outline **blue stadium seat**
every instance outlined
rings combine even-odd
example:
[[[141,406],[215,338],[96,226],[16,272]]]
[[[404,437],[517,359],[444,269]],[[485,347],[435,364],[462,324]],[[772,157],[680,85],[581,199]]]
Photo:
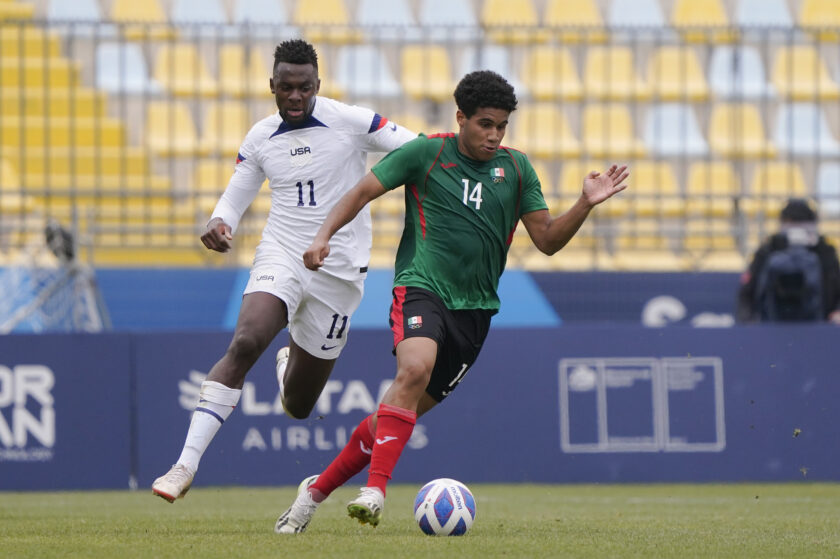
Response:
[[[384,54],[380,48],[372,45],[355,45],[342,47],[339,52],[336,73],[336,82],[346,95],[370,99],[391,98],[399,96],[402,92],[401,86],[391,70]]]
[[[125,43],[108,42],[97,44],[95,58],[95,71],[96,87],[110,93],[147,94],[159,94],[162,90],[161,84],[149,76],[147,64],[140,46],[135,43]]]
[[[775,97],[776,93],[775,88],[768,82],[761,56],[757,48],[751,46],[743,45],[736,47],[726,45],[715,47],[710,60],[709,83],[713,94],[719,98],[750,99]]]
[[[792,103],[779,106],[776,116],[774,141],[780,153],[788,153],[793,155],[816,156],[840,156],[840,144],[831,131],[825,112],[820,106],[812,103]]]
[[[417,25],[407,0],[360,0],[356,18],[356,23],[366,28],[365,32],[369,41],[374,43],[382,41],[387,42],[397,41],[401,42],[418,40],[422,38],[422,31]]]
[[[709,150],[707,142],[703,136],[694,111],[690,105],[678,103],[664,103],[651,107],[647,116],[644,137],[649,153],[662,156],[698,156],[707,154]]]

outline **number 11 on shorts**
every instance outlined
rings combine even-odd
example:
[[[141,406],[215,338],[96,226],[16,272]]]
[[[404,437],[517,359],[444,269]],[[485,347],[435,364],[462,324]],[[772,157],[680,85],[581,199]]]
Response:
[[[347,325],[348,319],[347,315],[342,316],[337,313],[332,315],[332,324],[329,331],[328,335],[326,337],[329,339],[341,339]],[[338,325],[340,320],[341,324],[336,333],[336,328]]]

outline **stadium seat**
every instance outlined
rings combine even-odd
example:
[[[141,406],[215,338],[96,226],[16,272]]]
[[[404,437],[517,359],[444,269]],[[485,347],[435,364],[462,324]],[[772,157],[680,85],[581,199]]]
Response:
[[[228,23],[228,18],[221,0],[171,0],[170,22],[179,26],[193,27],[199,25],[208,25],[208,36],[217,36],[223,26]]]
[[[356,18],[356,23],[363,27],[368,40],[373,43],[384,42],[410,42],[422,39],[422,31],[417,25],[408,0],[359,0]]]
[[[631,48],[622,46],[606,47],[595,46],[587,48],[586,61],[584,68],[584,92],[588,98],[615,100],[639,100],[648,99],[651,94],[650,86],[637,74],[634,59],[634,53]]]
[[[0,26],[0,56],[5,58],[40,59],[60,56],[59,36],[53,30],[28,25],[4,24]]]
[[[686,212],[689,216],[727,218],[731,216],[741,195],[741,184],[733,166],[729,161],[693,161],[689,167],[686,188]]]
[[[112,0],[110,14],[111,20],[116,23],[123,24],[122,30],[125,38],[137,40],[162,40],[171,39],[176,36],[174,29],[169,24],[167,17],[160,0],[146,0],[142,1],[132,0]]]
[[[675,0],[671,18],[672,25],[679,30],[685,41],[702,43],[706,44],[710,42],[730,42],[735,39],[735,35],[729,28],[729,20],[722,0]]]
[[[749,190],[750,197],[743,200],[741,206],[747,215],[763,214],[765,216],[776,216],[789,197],[804,197],[809,195],[809,190],[806,186],[802,170],[798,164],[784,161],[770,161],[760,163],[754,168]]]
[[[16,169],[12,163],[5,158],[0,158],[0,192],[6,193],[12,191],[21,189],[21,183]]]
[[[561,47],[547,46],[535,46],[526,52],[522,66],[521,79],[534,99],[541,100],[553,100],[557,99],[572,100],[581,99],[583,91],[576,66],[569,50]]]
[[[614,242],[613,263],[616,270],[623,271],[682,271],[688,268],[689,263],[683,252],[678,250],[664,226],[659,220],[651,219],[639,219],[630,221],[622,221],[619,225],[619,230]]]
[[[840,34],[836,30],[840,25],[840,13],[836,1],[832,0],[802,0],[800,4],[800,9],[798,21],[802,28],[813,31],[817,38],[822,41],[835,41],[840,40]]]
[[[666,103],[650,107],[646,118],[644,140],[650,154],[665,156],[700,156],[708,153],[708,144],[703,136],[694,111],[690,105],[675,103]]]
[[[692,268],[699,271],[741,271],[745,269],[745,261],[738,244],[738,237],[730,220],[710,219],[694,220],[687,221],[683,238],[683,246],[692,263]]]
[[[214,207],[219,197],[225,189],[234,171],[234,159],[223,160],[216,158],[202,159],[198,161],[193,176],[192,191],[194,195],[206,195],[211,199]]]
[[[238,43],[226,43],[219,46],[219,58],[218,62],[219,74],[219,83],[222,93],[234,97],[271,97],[269,82],[272,76],[271,62],[267,61],[258,47],[252,47],[246,52],[245,45]]]
[[[627,104],[614,103],[607,105],[590,104],[584,109],[582,130],[583,146],[584,153],[590,157],[597,158],[635,158],[644,156],[645,148],[642,142],[635,137],[633,119]]]
[[[773,84],[778,92],[784,99],[798,101],[812,101],[834,99],[840,98],[840,89],[837,83],[830,75],[824,60],[820,56],[815,47],[808,45],[798,45],[790,47],[778,47],[774,61],[772,75]]]
[[[156,55],[153,75],[156,80],[168,91],[175,95],[186,96],[217,96],[219,89],[218,82],[210,73],[204,59],[194,44],[182,42],[160,44]]]
[[[186,104],[175,101],[153,101],[147,104],[145,143],[154,154],[166,156],[179,156],[206,155],[208,151],[199,144],[195,123]]]
[[[339,50],[335,80],[338,87],[355,102],[358,98],[375,99],[392,99],[401,95],[402,90],[390,67],[382,48],[372,45],[352,45],[343,47]]]
[[[775,97],[776,93],[775,89],[767,80],[761,56],[757,48],[744,45],[736,46],[722,45],[715,48],[711,55],[709,75],[710,88],[716,97],[727,99],[747,99],[770,98]]]
[[[840,145],[832,132],[824,110],[818,105],[810,103],[793,103],[779,106],[776,115],[774,141],[780,152],[801,156],[840,156]]]
[[[0,82],[3,88],[49,88],[54,95],[59,91],[67,91],[79,85],[80,62],[60,57],[38,58],[7,57],[3,56],[0,60]]]
[[[106,94],[86,87],[73,88],[72,94],[51,95],[50,91],[44,88],[34,88],[0,87],[0,118],[8,116],[41,116],[48,114],[52,117],[60,117],[91,118],[105,116],[108,104]]]
[[[675,39],[676,35],[665,18],[660,0],[613,0],[608,4],[607,25],[613,28],[612,36],[635,41],[644,40],[662,44]],[[630,29],[632,33],[620,33],[622,28]]]
[[[538,28],[539,20],[533,0],[485,0],[481,10],[480,20],[490,40],[499,43],[529,44],[545,42],[550,37],[547,30]]]
[[[247,107],[243,102],[235,101],[223,101],[209,104],[204,111],[202,130],[199,142],[201,152],[220,155],[233,157],[237,154],[242,142],[250,127],[250,121]]]
[[[440,102],[450,99],[455,85],[452,76],[452,69],[449,55],[445,47],[437,45],[428,46],[410,45],[403,47],[401,54],[401,82],[404,92],[413,99],[429,99]]]
[[[514,87],[517,97],[524,97],[529,95],[528,88],[520,81],[518,73],[514,69],[512,49],[504,45],[487,44],[477,48],[466,48],[464,54],[461,75],[477,70],[491,70],[504,77]]]
[[[429,44],[442,43],[450,43],[471,42],[481,38],[481,33],[471,0],[420,0],[419,15],[419,22],[423,29],[426,40]]]
[[[628,179],[631,184],[630,188],[612,199],[605,207],[608,212],[614,203],[623,205],[625,210],[639,217],[651,217],[666,218],[683,216],[685,209],[685,202],[679,191],[679,187],[672,166],[666,161],[641,160],[630,163],[631,178]]]
[[[793,21],[786,0],[738,0],[735,12],[734,21],[735,25],[742,27],[789,29],[793,27]]]
[[[337,43],[341,44],[360,41],[362,37],[361,31],[352,27],[344,0],[308,0],[301,2],[297,2],[292,19],[293,23],[303,28],[306,38],[311,42]]]
[[[563,161],[561,166],[560,175],[557,186],[556,191],[563,204],[570,204],[579,198],[582,192],[582,186],[584,178],[592,171],[603,172],[607,167],[606,162],[595,160],[584,160],[578,159]]]
[[[11,116],[3,118],[0,122],[0,146],[7,148],[26,149],[44,146],[53,147],[63,147],[67,146],[86,147],[96,146],[103,147],[124,145],[125,133],[123,123],[119,120],[111,117],[82,119],[82,118],[63,118],[44,115],[42,116],[20,117]]]
[[[563,111],[558,105],[549,103],[541,103],[532,105],[523,105],[512,115],[509,129],[512,128],[511,140],[505,144],[525,152],[530,156],[538,158],[577,157],[581,154],[581,147],[580,142],[573,133],[566,116]]]
[[[710,147],[713,152],[724,157],[752,158],[757,157],[774,157],[776,153],[775,146],[767,139],[760,112],[756,105],[748,103],[720,103],[712,106],[708,135]]]
[[[820,215],[824,217],[835,218],[840,218],[840,163],[831,161],[833,162],[824,162],[820,164],[817,175],[816,188],[816,197]]]
[[[146,61],[140,46],[135,43],[124,43],[107,42],[98,44],[96,48],[95,61],[96,87],[109,93],[144,94],[158,94],[163,90],[160,83],[149,76]]]
[[[709,94],[707,82],[696,53],[691,47],[671,46],[664,46],[657,49],[650,57],[648,64],[648,73],[647,77],[654,98],[666,101],[701,101],[707,99]]]
[[[575,2],[568,2],[568,0],[548,0],[542,20],[544,25],[554,28],[554,34],[557,39],[564,42],[588,42],[593,43],[606,41],[607,36],[603,28],[604,23],[595,0],[579,0]]]
[[[288,38],[296,38],[301,36],[301,31],[298,27],[291,25],[285,4],[282,0],[236,0],[232,20],[234,24],[247,26],[245,33],[249,36],[259,39],[275,40],[279,37]]]
[[[0,3],[0,22],[5,21],[13,21],[32,20],[35,14],[35,3],[29,2],[18,2],[14,0],[5,0]]]

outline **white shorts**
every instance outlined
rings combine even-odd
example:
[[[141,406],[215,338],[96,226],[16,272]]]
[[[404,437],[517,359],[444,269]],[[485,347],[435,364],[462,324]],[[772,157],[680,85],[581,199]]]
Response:
[[[347,341],[352,313],[357,309],[363,296],[365,273],[360,273],[357,280],[350,281],[337,278],[322,271],[313,272],[305,267],[301,257],[292,258],[278,250],[260,250],[256,259],[243,294],[262,292],[273,294],[285,302],[288,312],[290,334],[295,343],[313,356],[323,359],[334,359],[338,357]]]

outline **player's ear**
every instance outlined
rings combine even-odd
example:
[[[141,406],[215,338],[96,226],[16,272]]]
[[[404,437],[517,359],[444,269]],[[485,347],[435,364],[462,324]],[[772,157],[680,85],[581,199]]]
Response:
[[[456,120],[459,126],[460,127],[466,126],[465,125],[467,120],[468,120],[465,114],[459,109],[457,110],[456,111]]]
[[[273,77],[269,79],[269,84],[270,90],[273,96],[275,93],[275,89],[273,81]]]
[[[315,92],[316,96],[319,92],[320,90],[321,81],[319,77],[316,82]]]

